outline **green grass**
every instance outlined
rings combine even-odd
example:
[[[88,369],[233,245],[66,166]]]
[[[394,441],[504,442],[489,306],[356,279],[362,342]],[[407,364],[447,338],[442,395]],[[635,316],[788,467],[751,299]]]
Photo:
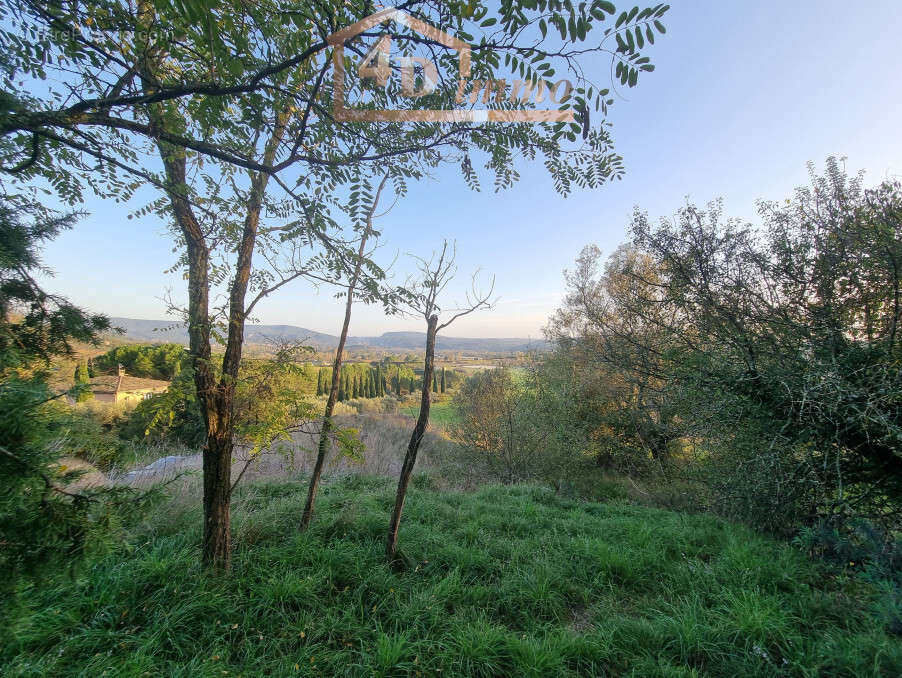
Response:
[[[195,511],[158,518],[156,526],[135,540],[131,554],[111,555],[76,574],[20,591],[20,602],[0,631],[0,675],[7,676],[347,676],[853,676],[902,675],[902,646],[885,633],[871,611],[877,594],[857,578],[829,577],[795,550],[709,516],[681,514],[621,503],[578,503],[534,487],[488,488],[470,495],[430,491],[420,475],[407,502],[400,542],[410,567],[396,574],[382,562],[383,538],[392,498],[391,481],[352,478],[324,487],[314,528],[305,535],[294,530],[304,498],[304,485],[288,482],[247,487],[236,510],[234,574],[228,579],[207,576],[198,566],[199,515]]]
[[[447,428],[457,421],[456,413],[452,406],[452,401],[450,397],[449,398],[432,403],[430,407],[430,415],[429,420],[430,426]],[[419,404],[401,408],[401,412],[409,416],[416,417],[419,411]]]

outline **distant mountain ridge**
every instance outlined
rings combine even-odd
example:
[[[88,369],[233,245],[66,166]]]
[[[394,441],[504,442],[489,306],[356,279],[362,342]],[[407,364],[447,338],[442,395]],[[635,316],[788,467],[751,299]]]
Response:
[[[177,321],[138,319],[114,317],[110,319],[112,326],[124,329],[124,337],[135,341],[166,342],[188,345],[187,324]],[[301,341],[322,350],[335,349],[339,337],[291,325],[247,325],[245,329],[245,342],[253,344],[265,344],[280,340]],[[509,338],[479,338],[447,337],[440,334],[437,339],[437,350],[507,352],[547,349],[547,342],[541,339]],[[370,348],[415,350],[424,348],[425,332],[385,332],[379,337],[348,337],[347,348]]]

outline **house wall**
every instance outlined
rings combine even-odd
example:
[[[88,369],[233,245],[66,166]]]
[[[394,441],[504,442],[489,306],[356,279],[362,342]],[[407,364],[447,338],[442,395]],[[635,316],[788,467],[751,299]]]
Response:
[[[115,402],[120,403],[125,403],[136,404],[142,401],[146,394],[153,394],[165,392],[165,389],[157,389],[143,389],[128,391],[121,391],[116,394]]]

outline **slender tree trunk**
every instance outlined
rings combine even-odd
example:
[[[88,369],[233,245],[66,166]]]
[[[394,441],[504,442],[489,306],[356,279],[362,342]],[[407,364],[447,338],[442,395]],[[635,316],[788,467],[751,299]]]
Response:
[[[332,417],[341,381],[341,372],[343,361],[343,352],[348,333],[352,310],[354,290],[358,281],[366,242],[369,234],[369,228],[363,234],[358,252],[358,258],[348,288],[344,319],[334,360],[331,384],[324,413],[322,427],[319,439],[317,458],[311,475],[306,502],[301,521],[301,529],[308,528],[312,519],[313,509],[329,444],[329,438],[332,428]]]
[[[352,311],[354,292],[360,276],[367,240],[372,231],[372,219],[382,191],[388,177],[387,173],[379,185],[367,217],[367,223],[362,235],[352,275],[349,281],[344,318],[335,357],[333,363],[332,381],[324,413],[322,427],[319,439],[317,456],[308,489],[308,493],[301,521],[301,529],[307,529],[312,519],[313,510],[329,444],[329,437],[333,427],[332,417],[341,382],[341,372],[343,361],[343,350],[347,339]]]
[[[399,478],[394,507],[391,518],[386,546],[386,558],[390,563],[395,561],[397,554],[398,531],[409,482],[414,468],[419,447],[428,425],[431,401],[431,383],[434,372],[434,353],[438,319],[437,315],[433,315],[428,318],[426,344],[426,350],[420,410],[407,450]]]

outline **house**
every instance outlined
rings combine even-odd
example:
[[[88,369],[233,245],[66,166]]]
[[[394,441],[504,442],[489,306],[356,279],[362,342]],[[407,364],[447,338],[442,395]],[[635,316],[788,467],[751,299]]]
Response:
[[[120,364],[117,375],[103,375],[95,377],[90,380],[90,387],[96,401],[115,404],[124,403],[135,404],[156,394],[164,392],[169,387],[169,381],[135,377],[127,375]]]

